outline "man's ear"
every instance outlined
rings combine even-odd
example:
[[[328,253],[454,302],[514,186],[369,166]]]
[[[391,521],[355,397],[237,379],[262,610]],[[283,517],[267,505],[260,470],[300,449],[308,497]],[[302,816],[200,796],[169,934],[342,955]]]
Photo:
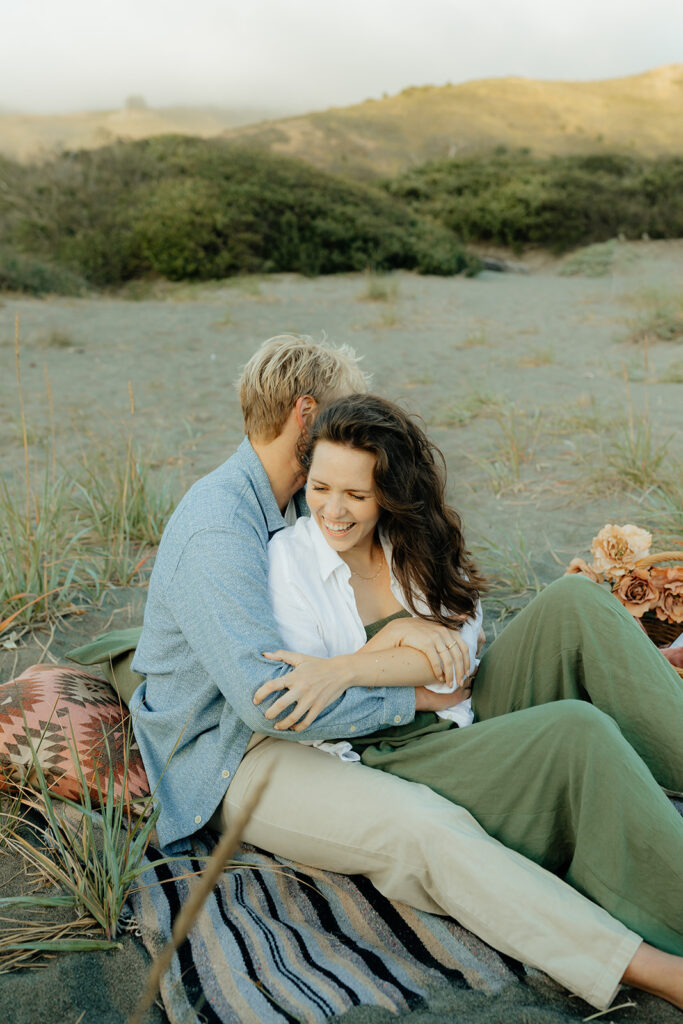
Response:
[[[295,404],[295,411],[298,425],[300,430],[305,430],[310,427],[318,411],[318,402],[310,395],[305,395],[298,398]]]

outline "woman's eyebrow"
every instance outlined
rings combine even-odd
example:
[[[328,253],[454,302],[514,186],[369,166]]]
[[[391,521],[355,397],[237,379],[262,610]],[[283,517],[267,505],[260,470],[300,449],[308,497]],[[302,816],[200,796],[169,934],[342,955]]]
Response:
[[[369,494],[373,493],[373,488],[367,489],[360,487],[351,486],[344,488],[344,490],[359,493]],[[308,482],[326,487],[330,486],[327,482],[315,477],[309,475]]]

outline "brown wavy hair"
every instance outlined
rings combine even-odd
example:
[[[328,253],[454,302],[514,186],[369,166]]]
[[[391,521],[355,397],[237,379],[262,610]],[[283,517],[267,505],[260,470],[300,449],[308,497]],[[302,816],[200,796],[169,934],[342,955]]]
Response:
[[[300,460],[307,473],[316,443],[325,441],[369,452],[375,456],[374,479],[377,500],[382,510],[378,524],[386,533],[392,545],[392,570],[406,597],[410,609],[417,615],[413,595],[422,594],[430,612],[429,619],[453,628],[475,613],[477,600],[487,586],[465,547],[460,515],[445,503],[446,470],[444,457],[416,422],[396,404],[374,395],[356,394],[335,401],[319,413],[301,450]]]

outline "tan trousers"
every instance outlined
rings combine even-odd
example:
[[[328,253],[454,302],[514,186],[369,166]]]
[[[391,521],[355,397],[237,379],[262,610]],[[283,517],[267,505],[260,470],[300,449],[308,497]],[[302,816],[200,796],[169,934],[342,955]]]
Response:
[[[422,786],[359,764],[348,764],[317,749],[291,741],[255,734],[224,799],[223,812],[226,820],[245,803],[252,786],[268,775],[268,785],[243,835],[245,841],[280,856],[336,873],[365,875],[387,897],[428,912],[451,917],[497,949],[543,971],[600,1010],[611,1003],[623,974],[642,939],[558,878],[490,837],[467,811]]]

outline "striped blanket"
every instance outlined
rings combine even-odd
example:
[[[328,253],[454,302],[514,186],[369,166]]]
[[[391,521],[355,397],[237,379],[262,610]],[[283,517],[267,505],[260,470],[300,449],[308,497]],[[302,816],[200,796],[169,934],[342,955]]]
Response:
[[[162,983],[162,999],[171,1024],[278,1024],[322,1021],[360,1005],[383,1007],[393,1013],[428,1006],[431,999],[448,987],[496,993],[524,972],[520,964],[503,958],[455,923],[387,900],[363,876],[348,877],[302,867],[244,845],[206,904],[187,941],[179,949]],[[189,891],[189,875],[199,870],[211,840],[195,846],[196,855],[162,867],[151,867],[131,899],[133,916],[148,951],[154,957],[168,940],[176,916]]]

